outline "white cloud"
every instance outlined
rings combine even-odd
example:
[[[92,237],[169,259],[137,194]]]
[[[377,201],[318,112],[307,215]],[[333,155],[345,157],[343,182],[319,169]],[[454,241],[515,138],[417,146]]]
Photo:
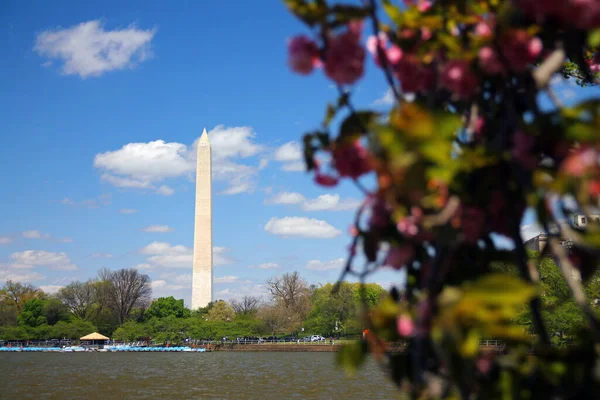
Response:
[[[544,232],[544,228],[540,225],[537,223],[533,223],[531,224],[526,224],[521,226],[521,236],[524,242],[538,235],[539,234]]]
[[[91,20],[66,29],[47,30],[38,35],[34,49],[41,55],[53,59],[63,60],[62,73],[66,75],[78,75],[83,78],[101,75],[111,70],[133,69],[140,63],[151,58],[150,43],[156,33],[156,29],[147,30],[137,29],[134,25],[124,29],[118,29],[106,31],[99,20]]]
[[[170,196],[174,194],[174,190],[170,187],[166,185],[161,185],[161,186],[157,188],[156,192],[159,194],[166,196]]]
[[[341,200],[338,194],[333,195],[329,194],[319,196],[313,200],[309,200],[303,205],[303,209],[307,211],[321,211],[325,210],[334,211],[341,211],[356,210],[361,204],[360,200],[355,199],[351,198]]]
[[[44,293],[51,294],[57,293],[58,291],[64,287],[65,286],[59,285],[44,285],[40,286],[40,288]]]
[[[259,264],[257,268],[262,269],[275,269],[280,267],[281,266],[277,263],[272,262],[269,262],[265,263]]]
[[[22,236],[25,238],[30,239],[46,239],[50,238],[50,235],[46,233],[41,233],[40,231],[34,230],[28,230],[30,231],[26,231],[22,232]]]
[[[180,245],[171,246],[169,243],[161,242],[153,242],[139,251],[143,254],[150,255],[147,259],[147,262],[152,265],[170,268],[192,268],[193,264],[193,249]]]
[[[175,230],[175,229],[170,227],[166,225],[152,225],[141,229],[141,231],[146,232],[155,232],[162,233],[171,232]]]
[[[383,105],[390,105],[394,104],[394,96],[393,92],[391,88],[389,88],[384,94],[381,98],[376,99],[373,103],[374,106]]]
[[[306,197],[299,193],[293,192],[283,192],[264,202],[268,204],[301,205],[301,208],[305,211],[347,211],[356,210],[361,204],[360,200],[349,198],[342,200],[338,194],[327,194],[319,196],[315,199],[306,199]]]
[[[54,240],[55,242],[64,243],[70,243],[74,240],[73,239],[69,237],[61,238],[55,238],[51,235],[47,233],[43,233],[37,230],[30,230],[22,232],[21,236],[26,239],[33,239]]]
[[[318,260],[312,260],[307,263],[305,267],[306,269],[319,271],[332,270],[340,270],[344,267],[346,260],[343,258],[336,259],[325,262]]]
[[[89,256],[92,258],[100,258],[109,259],[113,257],[113,255],[112,254],[104,253],[94,253]]]
[[[269,162],[269,160],[265,158],[262,158],[259,163],[259,165],[258,169],[261,170],[267,167]]]
[[[245,296],[254,296],[259,298],[263,298],[268,295],[268,291],[265,285],[261,284],[255,284],[248,282],[238,286],[234,288],[228,288],[215,293],[220,297],[225,300],[239,299]]]
[[[267,223],[264,227],[265,231],[272,234],[285,237],[296,236],[311,238],[333,238],[341,235],[341,231],[340,231],[325,221],[303,217],[285,217],[281,218],[273,217]]]
[[[217,284],[225,284],[234,283],[239,281],[239,277],[235,276],[225,276],[221,277],[215,277],[214,279],[214,283]]]
[[[282,192],[277,194],[271,199],[266,201],[265,203],[270,204],[277,204],[294,205],[303,203],[307,200],[305,196],[299,193],[295,192]]]
[[[124,208],[119,210],[119,213],[124,214],[133,214],[137,212],[137,210],[135,209],[128,209]]]
[[[156,297],[161,297],[168,296],[174,294],[171,292],[178,292],[183,290],[187,290],[191,289],[192,275],[190,274],[162,273],[159,278],[152,281],[152,289],[159,289],[154,293]]]
[[[150,256],[146,259],[146,263],[138,265],[136,269],[154,269],[155,267],[178,268],[187,268],[191,269],[193,266],[193,249],[182,245],[177,245],[173,246],[168,243],[155,241],[141,249],[139,253]],[[213,265],[216,266],[230,264],[234,262],[227,254],[230,250],[224,247],[215,246],[213,249]]]
[[[94,160],[94,166],[103,171],[100,179],[117,187],[147,189],[163,195],[171,195],[175,192],[171,187],[164,185],[159,186],[164,180],[187,176],[190,180],[194,179],[196,167],[198,137],[191,146],[176,142],[167,143],[163,140],[158,140],[145,143],[131,143],[124,145],[121,149],[97,154]],[[252,157],[264,151],[264,147],[255,143],[255,134],[251,127],[233,127],[229,128],[219,125],[208,133],[212,151],[212,176],[213,180],[227,183],[227,187],[219,193],[229,195],[252,191],[256,185],[255,180],[260,166],[258,167],[237,163],[235,159]]]
[[[278,161],[283,162],[299,161],[302,157],[302,152],[300,144],[297,142],[292,141],[285,144],[279,147],[275,152],[274,158]]]
[[[304,162],[302,161],[297,161],[295,162],[287,163],[282,166],[282,170],[289,172],[302,172],[306,170],[306,166]]]
[[[153,280],[151,283],[152,290],[153,289],[162,288],[167,285],[167,282],[164,280]]]
[[[213,264],[214,266],[218,266],[232,264],[236,261],[227,254],[230,253],[230,249],[223,247],[215,246],[213,248]]]
[[[151,270],[153,266],[147,263],[140,263],[133,267],[134,269],[141,270]]]
[[[6,236],[0,236],[0,245],[9,244],[13,241],[12,240],[10,237]]]
[[[112,197],[111,193],[106,193],[101,195],[95,199],[86,199],[79,202],[75,201],[67,196],[58,202],[64,205],[74,207],[99,208],[100,206],[104,206],[112,204]]]
[[[275,160],[283,163],[282,170],[287,171],[305,171],[305,165],[302,160],[303,158],[302,148],[298,142],[293,141],[284,144],[275,150],[274,157]]]
[[[12,267],[22,269],[32,268],[38,266],[43,266],[55,270],[70,271],[79,269],[76,265],[72,263],[68,255],[64,252],[56,253],[38,250],[28,250],[21,252],[11,253],[10,258],[13,262]]]
[[[0,282],[4,282],[10,280],[17,282],[26,283],[38,281],[43,279],[46,277],[39,273],[31,271],[26,272],[22,270],[15,270],[9,267],[0,265]]]

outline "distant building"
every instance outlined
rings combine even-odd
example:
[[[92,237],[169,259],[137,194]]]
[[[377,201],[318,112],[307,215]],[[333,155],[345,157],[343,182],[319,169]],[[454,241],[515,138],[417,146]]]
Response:
[[[578,214],[573,216],[572,216],[570,221],[573,228],[580,229],[584,229],[590,222],[594,222],[600,224],[600,214],[582,215]],[[533,237],[524,242],[526,249],[537,251],[541,252],[547,244],[548,240],[548,234],[544,232]],[[560,239],[561,245],[569,251],[572,247],[573,243],[570,238],[562,237]],[[556,225],[551,225],[549,229],[550,234],[559,234],[560,231]]]
[[[593,222],[600,223],[600,214],[592,214],[587,216],[585,215],[577,215],[573,216],[571,220],[571,224],[575,227],[580,228],[584,228],[589,224],[587,223]]]

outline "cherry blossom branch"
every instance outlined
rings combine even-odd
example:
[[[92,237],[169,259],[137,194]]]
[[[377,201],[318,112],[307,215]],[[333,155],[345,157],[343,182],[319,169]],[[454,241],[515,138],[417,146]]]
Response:
[[[573,276],[573,273],[581,277],[578,269],[570,261],[564,249],[557,238],[551,237],[549,240],[552,252],[556,255],[561,272],[578,305],[582,310],[588,319],[596,337],[596,341],[600,341],[600,323],[591,308],[583,289],[583,286],[580,281]]]
[[[377,52],[378,56],[381,61],[383,70],[388,84],[394,95],[394,96],[399,104],[402,100],[400,94],[396,86],[393,78],[389,70],[390,63],[386,53],[383,48],[379,39],[380,27],[380,22],[377,16],[377,6],[375,0],[365,0],[363,3],[368,4],[370,11],[374,34],[376,38],[377,48]]]
[[[515,245],[515,251],[517,259],[517,266],[522,276],[527,282],[531,283],[535,282],[530,271],[527,261],[528,257],[520,234],[520,227],[518,222],[513,224],[513,231],[511,235]],[[539,296],[535,296],[530,302],[530,307],[532,314],[532,318],[534,326],[540,338],[541,342],[545,345],[550,345],[551,342],[541,314],[541,302]]]

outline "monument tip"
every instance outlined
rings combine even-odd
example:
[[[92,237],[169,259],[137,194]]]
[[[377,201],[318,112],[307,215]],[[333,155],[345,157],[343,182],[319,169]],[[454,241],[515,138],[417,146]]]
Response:
[[[205,128],[204,128],[201,136],[199,142],[201,144],[210,144],[207,132]]]

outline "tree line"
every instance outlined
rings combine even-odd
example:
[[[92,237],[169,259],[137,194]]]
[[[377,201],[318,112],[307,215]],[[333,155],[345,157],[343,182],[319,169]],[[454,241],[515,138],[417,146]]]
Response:
[[[48,294],[30,284],[8,281],[0,289],[0,340],[13,340],[77,339],[95,330],[116,340],[154,340],[160,342],[180,342],[187,338],[198,339],[219,339],[223,337],[294,336],[317,334],[331,336],[358,335],[364,327],[359,322],[361,297],[374,306],[387,292],[378,284],[368,284],[362,287],[357,283],[343,282],[333,294],[333,284],[311,285],[295,271],[267,279],[265,283],[268,293],[267,297],[247,296],[230,301],[218,300],[195,311],[185,307],[183,299],[176,299],[172,296],[152,299],[151,278],[134,269],[109,270],[101,269],[96,277],[85,282],[77,281],[71,282],[54,294]]]

